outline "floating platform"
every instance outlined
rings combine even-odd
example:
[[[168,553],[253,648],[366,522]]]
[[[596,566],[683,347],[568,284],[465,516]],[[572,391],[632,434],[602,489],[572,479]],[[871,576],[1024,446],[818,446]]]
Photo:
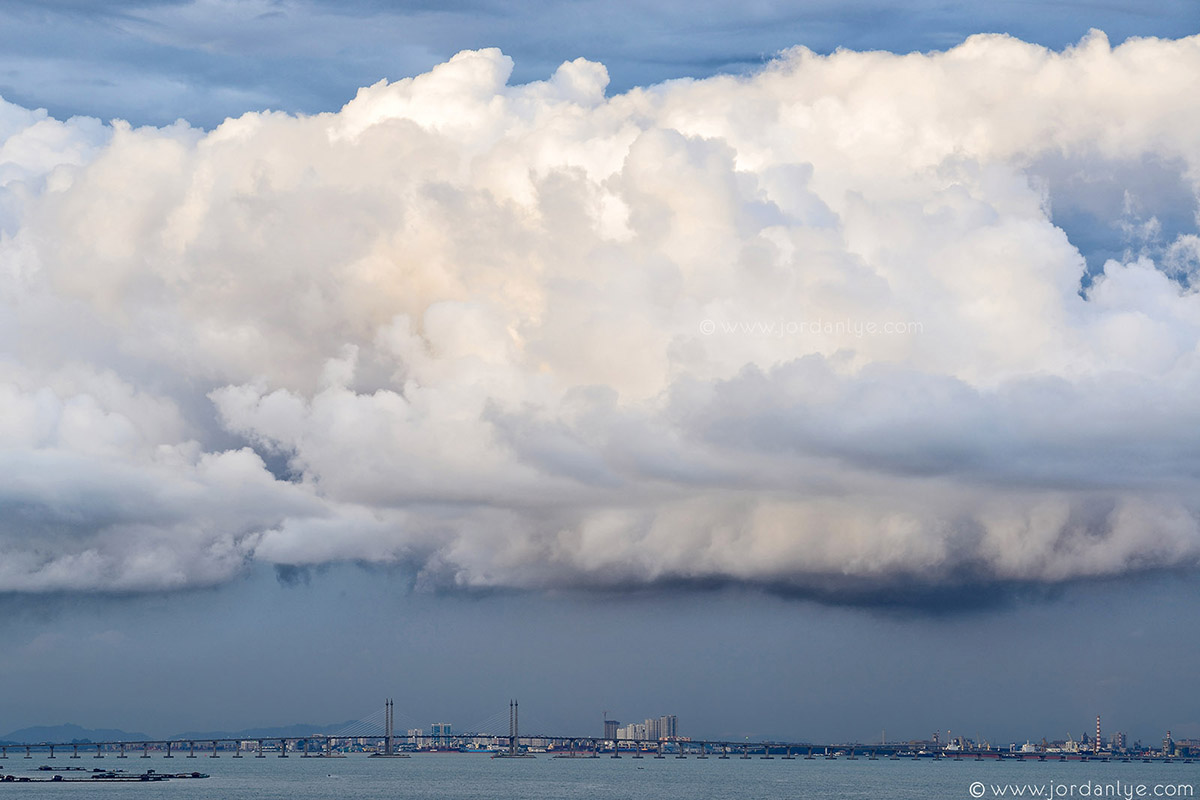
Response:
[[[209,778],[208,774],[198,772],[182,773],[160,773],[150,770],[145,773],[129,774],[118,771],[95,771],[85,776],[67,776],[63,774],[55,774],[48,777],[34,776],[22,776],[7,774],[0,778],[0,782],[13,782],[28,783],[32,782],[77,783],[93,783],[108,782],[127,783],[160,782],[169,780],[198,779]]]

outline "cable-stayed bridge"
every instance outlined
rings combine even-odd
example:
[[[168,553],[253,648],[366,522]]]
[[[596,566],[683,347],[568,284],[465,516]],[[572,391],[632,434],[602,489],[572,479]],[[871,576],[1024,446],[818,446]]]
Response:
[[[653,741],[615,740],[602,737],[573,736],[545,732],[531,733],[519,731],[519,705],[511,700],[508,707],[470,725],[467,730],[427,729],[415,720],[396,713],[390,698],[383,707],[335,731],[314,732],[306,736],[221,736],[85,742],[25,742],[0,745],[0,758],[99,758],[160,757],[164,758],[277,757],[336,758],[352,752],[401,757],[410,753],[430,751],[487,752],[499,757],[540,754],[575,757],[670,756],[679,757],[756,753],[760,755],[800,753],[807,743],[759,743],[673,740]]]
[[[267,757],[338,758],[352,752],[379,757],[403,758],[419,752],[484,752],[496,758],[543,756],[567,758],[672,758],[849,759],[910,758],[1068,760],[1052,753],[1012,753],[989,749],[951,753],[915,751],[907,744],[815,744],[810,742],[673,739],[639,740],[567,735],[545,732],[531,733],[519,731],[519,705],[511,700],[508,707],[471,725],[466,731],[426,730],[404,714],[397,720],[393,703],[389,698],[383,708],[332,732],[315,732],[306,736],[220,736],[89,742],[25,742],[0,745],[0,759],[15,758],[130,758]],[[1078,755],[1070,760],[1111,760],[1104,752]]]

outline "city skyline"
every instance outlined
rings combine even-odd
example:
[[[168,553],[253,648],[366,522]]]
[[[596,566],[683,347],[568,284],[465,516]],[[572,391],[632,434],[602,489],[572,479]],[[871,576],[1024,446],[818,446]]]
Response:
[[[522,729],[595,734],[605,717],[651,732],[670,716],[687,735],[717,741],[922,739],[935,730],[982,741],[1057,740],[1098,716],[1133,740],[1200,739],[1200,706],[1190,699],[1200,655],[1200,179],[1200,19],[1191,0],[960,4],[871,0],[684,4],[669,0],[514,4],[290,0],[118,0],[102,3],[16,1],[0,5],[0,679],[0,729],[60,723],[148,732],[236,730],[373,713],[382,696],[396,699],[396,729],[472,726],[475,714],[520,696]]]
[[[455,730],[453,723],[440,722],[395,733],[393,700],[386,700],[381,730],[378,712],[365,719],[332,725],[295,725],[284,727],[184,733],[157,739],[146,734],[109,729],[93,731],[69,725],[29,729],[0,736],[0,744],[18,748],[34,744],[44,749],[48,743],[65,746],[98,745],[112,749],[116,744],[135,746],[154,744],[158,750],[167,742],[195,744],[236,744],[239,749],[256,749],[261,753],[264,740],[285,742],[307,753],[310,738],[318,740],[318,751],[350,744],[365,746],[373,742],[390,754],[402,746],[417,750],[461,747],[464,743],[495,747],[511,738],[515,731],[515,701],[509,701],[509,733],[500,732],[497,713],[484,725]],[[878,741],[840,741],[816,739],[790,742],[791,747],[827,748],[836,747],[890,748],[887,753],[901,747],[911,754],[993,752],[1057,754],[1120,754],[1189,757],[1200,754],[1200,739],[1175,739],[1168,729],[1160,744],[1131,740],[1124,731],[1104,731],[1101,716],[1095,718],[1094,736],[1083,730],[1076,739],[1069,732],[1062,740],[1033,735],[1021,742],[996,742],[983,738],[934,731],[930,737],[888,737],[883,730]],[[715,740],[681,734],[676,715],[666,715],[623,726],[605,712],[601,735],[541,731],[521,733],[521,739],[542,747],[569,746],[586,740],[610,750],[624,746],[661,744],[712,745]],[[754,743],[784,744],[780,739],[762,739]]]

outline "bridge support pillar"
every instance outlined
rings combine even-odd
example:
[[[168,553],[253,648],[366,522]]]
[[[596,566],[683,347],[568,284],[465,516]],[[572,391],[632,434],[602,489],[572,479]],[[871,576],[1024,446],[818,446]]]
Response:
[[[143,743],[143,751],[142,758],[151,758],[148,751],[149,747],[149,743]]]
[[[73,753],[71,757],[71,758],[76,759],[80,758],[79,757],[78,752],[78,745],[74,745],[73,748]]]
[[[168,741],[166,744],[166,753],[164,757],[169,759],[173,758],[172,751],[172,743]]]
[[[287,749],[287,739],[280,739],[280,751],[279,758],[288,758]]]
[[[194,741],[189,742],[189,751],[188,758],[195,758],[195,745]]]
[[[257,747],[256,758],[264,758],[263,747],[263,740],[259,739],[257,742]]]
[[[49,754],[48,758],[51,759],[55,759],[54,746],[50,746],[49,750]]]
[[[102,753],[102,745],[97,744],[96,749],[96,753],[94,758],[104,758],[104,755]]]
[[[212,752],[209,758],[219,758],[218,751],[218,744],[217,740],[212,740]]]
[[[120,753],[118,756],[119,759],[123,759],[127,757],[125,750],[125,744],[121,742],[120,747]]]
[[[28,759],[32,758],[31,753],[31,748],[28,746],[26,746],[26,753],[25,758]]]

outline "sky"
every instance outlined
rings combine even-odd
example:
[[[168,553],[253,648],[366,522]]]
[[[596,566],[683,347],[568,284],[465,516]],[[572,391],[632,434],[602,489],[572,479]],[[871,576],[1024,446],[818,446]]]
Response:
[[[310,114],[338,110],[362,87],[424,73],[463,50],[497,47],[514,59],[513,84],[546,79],[562,62],[581,57],[606,64],[612,93],[679,78],[748,73],[762,68],[781,51],[800,44],[822,54],[841,48],[900,52],[944,50],[980,32],[1000,32],[1057,50],[1077,42],[1093,27],[1105,31],[1114,45],[1132,36],[1181,37],[1198,32],[1200,13],[1191,0],[1046,0],[993,0],[987,4],[941,0],[830,0],[723,2],[719,0],[630,0],[616,4],[594,0],[541,0],[519,3],[479,0],[392,2],[383,0],[169,0],[8,0],[0,5],[0,97],[28,108],[45,108],[59,120],[77,114],[162,126],[182,119],[208,130],[230,116],[267,109]]]
[[[1101,716],[1133,737],[1200,736],[1200,712],[1176,694],[1196,673],[1200,497],[1200,216],[1200,19],[1190,2],[925,4],[594,4],[8,3],[0,7],[0,630],[0,680],[0,731],[65,722],[154,733],[353,720],[395,697],[398,720],[472,727],[520,696],[525,721],[569,734],[596,732],[605,713],[627,722],[674,712],[684,735],[850,740],[922,738],[947,729],[997,742],[1077,735]]]

